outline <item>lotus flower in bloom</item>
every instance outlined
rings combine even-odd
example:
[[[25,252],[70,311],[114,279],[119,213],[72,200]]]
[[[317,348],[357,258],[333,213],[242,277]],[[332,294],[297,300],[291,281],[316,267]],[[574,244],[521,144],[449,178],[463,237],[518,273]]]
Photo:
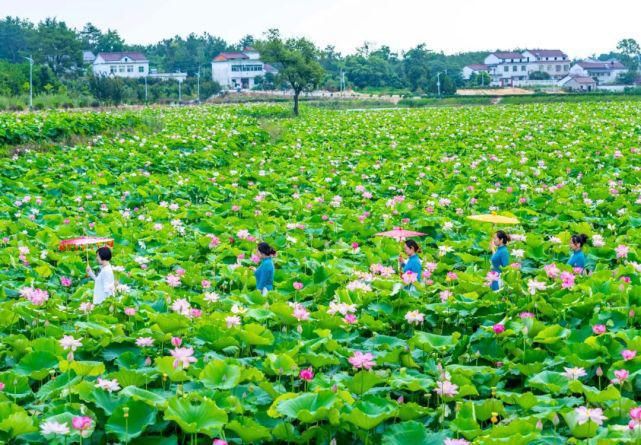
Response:
[[[562,288],[570,288],[574,286],[575,282],[575,277],[572,273],[564,271],[565,272],[562,272],[560,277],[562,281]]]
[[[360,351],[356,351],[348,360],[351,365],[356,369],[364,369],[368,370],[372,368],[375,364],[374,360],[373,362],[374,356],[370,353],[363,353]]]
[[[180,365],[184,369],[189,368],[190,364],[196,362],[197,360],[193,355],[194,352],[192,348],[175,348],[174,350],[170,351],[172,356],[174,357],[173,367],[177,369]]]
[[[620,245],[615,248],[616,256],[616,257],[620,259],[627,258],[629,251],[629,247],[625,245]]]
[[[235,315],[231,316],[227,316],[226,318],[226,322],[227,328],[230,328],[238,326],[241,324],[241,320],[239,316]]]
[[[65,287],[70,287],[72,283],[72,282],[71,278],[67,277],[61,277],[60,280],[61,285]]]
[[[413,272],[409,271],[403,273],[402,278],[403,282],[407,285],[409,285],[417,281],[417,274]]]
[[[600,335],[606,332],[606,326],[602,324],[597,324],[592,327],[592,330],[595,335]]]
[[[596,408],[590,409],[584,406],[574,409],[577,416],[577,423],[580,425],[587,423],[589,421],[591,421],[597,425],[601,425],[607,418],[603,416],[603,412],[601,408]]]
[[[40,430],[41,434],[46,435],[65,435],[69,434],[70,430],[66,423],[60,423],[52,420],[48,420],[40,424]]]
[[[621,353],[622,356],[625,361],[627,361],[632,359],[636,356],[637,352],[634,350],[623,350]]]
[[[460,438],[458,439],[450,438],[446,438],[443,444],[446,445],[468,445],[471,443],[465,439]]]
[[[109,392],[113,392],[117,391],[121,389],[117,380],[118,379],[113,379],[111,380],[99,378],[97,380],[96,387],[100,388]]]
[[[405,320],[410,324],[418,325],[424,322],[424,314],[418,311],[419,310],[416,310],[412,311],[408,311],[405,315]]]
[[[503,325],[504,324],[498,323],[494,325],[493,326],[492,328],[494,333],[498,335],[499,334],[503,333],[505,330],[505,326]]]
[[[153,338],[149,337],[138,337],[136,341],[136,345],[140,347],[152,347],[154,342]]]
[[[82,346],[82,342],[78,339],[78,340],[73,337],[74,336],[68,335],[64,335],[62,339],[59,340],[59,343],[64,350],[76,351],[76,349]]]
[[[175,288],[176,287],[180,286],[181,282],[180,276],[172,274],[168,274],[166,278],[166,283],[170,286]]]
[[[567,379],[572,380],[577,380],[581,377],[583,377],[587,375],[587,374],[584,368],[578,367],[570,368],[564,367],[565,372],[563,374]]]
[[[307,368],[300,371],[299,376],[301,380],[307,381],[311,381],[314,377],[314,373],[311,367]]]
[[[212,443],[212,445],[228,445],[228,442],[222,439],[214,439]]]
[[[92,425],[92,420],[90,417],[86,416],[77,416],[72,418],[72,424],[73,428],[81,432],[81,433],[85,431],[90,429]]]
[[[614,372],[615,378],[610,381],[614,384],[622,384],[626,381],[629,376],[629,371],[625,370],[626,369],[623,369],[619,370],[615,370]]]
[[[293,316],[299,321],[303,321],[308,320],[310,315],[306,308],[300,304],[295,304],[293,310]]]
[[[295,290],[299,290],[303,289],[304,286],[302,282],[295,282],[294,281],[293,286]]]
[[[559,276],[560,272],[560,271],[556,264],[552,263],[545,266],[544,265],[544,269],[548,277],[548,278],[555,279]]]
[[[546,288],[546,284],[533,279],[529,279],[527,282],[528,290],[531,295],[535,295],[537,291],[545,290]]]
[[[434,390],[439,396],[444,397],[454,397],[458,392],[458,386],[452,383],[448,380],[441,380],[436,383],[437,387]]]

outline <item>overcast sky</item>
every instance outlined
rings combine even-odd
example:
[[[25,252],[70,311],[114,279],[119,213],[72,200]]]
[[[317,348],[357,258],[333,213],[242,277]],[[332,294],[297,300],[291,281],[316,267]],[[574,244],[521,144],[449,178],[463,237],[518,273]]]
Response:
[[[424,42],[431,49],[452,53],[470,50],[525,48],[561,48],[572,57],[582,57],[614,49],[618,40],[629,36],[641,41],[641,0],[578,1],[562,0],[497,1],[479,0],[254,0],[0,0],[0,15],[18,16],[35,21],[54,16],[79,29],[89,20],[101,29],[112,28],[118,30],[128,43],[150,43],[172,36],[206,32],[234,43],[247,33],[259,37],[267,29],[277,27],[285,36],[306,36],[322,47],[331,44],[344,53],[351,53],[365,41],[378,45],[386,44],[394,50],[404,50]]]

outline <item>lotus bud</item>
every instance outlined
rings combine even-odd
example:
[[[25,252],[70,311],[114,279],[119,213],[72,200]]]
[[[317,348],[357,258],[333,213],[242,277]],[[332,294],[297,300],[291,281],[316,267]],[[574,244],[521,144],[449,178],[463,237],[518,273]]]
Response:
[[[536,424],[536,428],[540,431],[542,431],[543,427],[543,424],[541,420],[539,419]]]
[[[596,375],[599,377],[603,376],[603,371],[601,367],[599,366],[596,370]]]
[[[127,407],[123,407],[123,416],[124,418],[128,418],[129,416],[129,408]]]
[[[338,389],[336,384],[335,384],[333,385],[332,386],[331,391],[335,393],[336,393]]]
[[[404,398],[402,395],[397,398],[397,403],[402,404],[404,403]]]
[[[553,419],[552,417],[552,422],[555,427],[559,424],[560,420],[557,414],[555,412]]]

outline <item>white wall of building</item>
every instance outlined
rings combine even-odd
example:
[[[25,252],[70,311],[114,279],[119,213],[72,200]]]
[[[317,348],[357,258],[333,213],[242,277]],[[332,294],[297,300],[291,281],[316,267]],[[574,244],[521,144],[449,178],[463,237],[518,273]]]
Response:
[[[239,86],[244,89],[250,89],[254,87],[255,83],[255,78],[259,76],[265,76],[266,72],[264,68],[264,63],[256,58],[252,58],[254,52],[248,52],[249,59],[245,59],[222,61],[212,61],[212,79],[221,85],[222,89],[234,89]]]
[[[626,72],[626,69],[600,70],[586,69],[577,64],[572,66],[570,70],[570,74],[584,76],[588,77],[592,77],[596,79],[599,85],[608,84],[612,84],[616,83],[618,75]]]
[[[93,73],[96,75],[102,75],[107,76],[112,75],[117,77],[134,78],[141,78],[147,76],[149,72],[149,65],[148,61],[142,62],[135,62],[130,59],[125,57],[121,61],[113,62],[108,62],[103,60],[102,57],[97,57],[93,64]]]

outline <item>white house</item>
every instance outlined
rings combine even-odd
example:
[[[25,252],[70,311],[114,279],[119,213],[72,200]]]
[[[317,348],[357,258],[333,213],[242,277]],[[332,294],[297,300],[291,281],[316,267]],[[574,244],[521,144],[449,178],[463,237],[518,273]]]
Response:
[[[572,91],[577,91],[586,92],[595,91],[597,88],[597,82],[593,78],[588,76],[573,75],[569,75],[559,81],[558,85],[563,88]]]
[[[491,78],[491,86],[512,86],[518,83],[520,84],[528,80],[531,73],[538,71],[545,72],[550,75],[550,79],[559,80],[567,76],[570,70],[570,64],[568,56],[562,50],[534,49],[518,52],[504,52],[498,51],[490,54],[485,58],[484,63]],[[463,75],[471,74],[481,68],[472,68],[476,65],[470,65],[464,68]]]
[[[464,80],[469,80],[473,74],[477,75],[481,73],[489,73],[489,66],[485,64],[471,64],[464,67],[462,71],[462,76]]]
[[[255,84],[255,77],[264,76],[268,73],[274,73],[278,72],[274,68],[260,60],[260,56],[258,52],[252,48],[247,47],[241,52],[222,52],[212,59],[212,79],[221,85],[222,89],[252,89]]]
[[[621,74],[627,72],[626,67],[620,62],[615,60],[603,61],[598,61],[590,59],[576,63],[570,70],[570,74],[575,75],[594,78],[599,85],[610,84],[616,83],[617,77]]]
[[[93,71],[95,75],[101,75],[132,78],[141,78],[147,76],[149,72],[149,62],[143,53],[137,52],[112,52],[110,53],[98,53],[93,63]]]
[[[528,60],[528,75],[533,72],[543,72],[548,74],[551,79],[559,80],[564,78],[570,73],[570,62],[568,56],[562,51],[557,49],[553,50],[537,49],[524,51],[523,54]]]
[[[488,66],[488,71],[492,80],[490,85],[497,86],[511,86],[514,80],[524,80],[528,79],[528,61],[527,57],[520,53],[516,52],[493,52],[484,59],[484,64]]]

